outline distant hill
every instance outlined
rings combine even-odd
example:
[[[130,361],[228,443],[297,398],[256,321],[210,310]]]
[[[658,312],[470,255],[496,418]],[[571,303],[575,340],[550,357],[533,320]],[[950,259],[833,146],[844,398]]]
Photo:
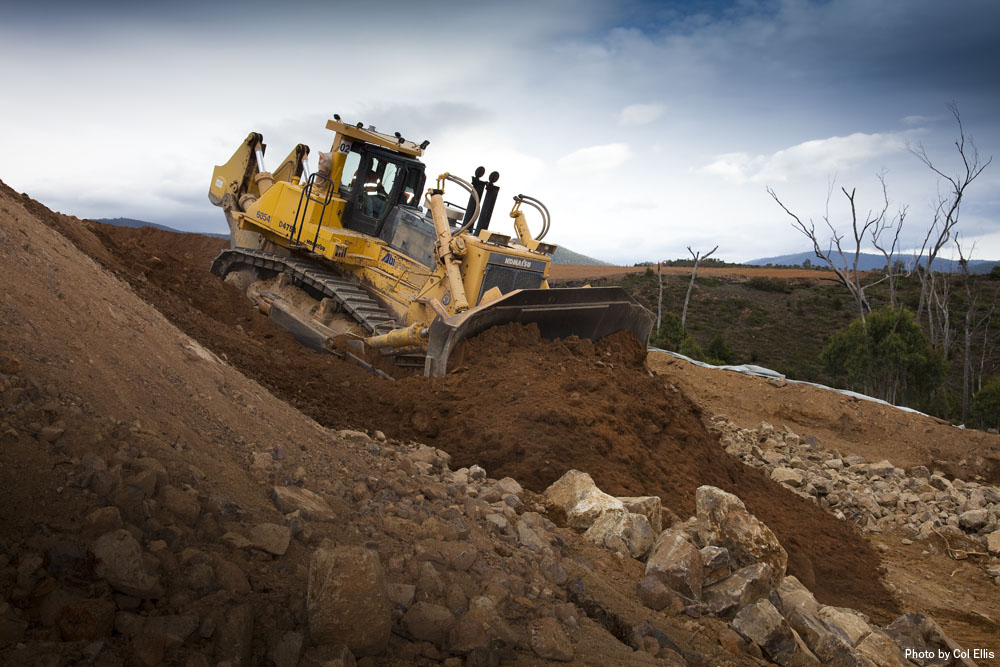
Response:
[[[106,224],[110,224],[115,226],[133,228],[150,227],[166,231],[177,233],[198,233],[207,236],[221,238],[228,238],[228,235],[222,234],[203,232],[188,232],[176,229],[168,226],[141,220],[126,218],[121,218],[105,219],[95,219],[95,221]]]
[[[563,247],[557,247],[556,251],[552,256],[552,264],[591,265],[609,265],[608,263],[585,255],[574,252]]]
[[[801,266],[807,260],[814,266],[826,266],[812,251],[750,260],[746,264],[756,266],[774,265],[795,266]],[[869,253],[860,253],[859,270],[866,270],[881,269],[885,267],[885,259],[880,255]],[[994,260],[970,260],[969,264],[971,273],[989,273],[995,266],[1000,265],[1000,261]],[[934,264],[934,270],[941,272],[958,272],[960,268],[957,260],[953,260],[938,258]],[[896,255],[897,261],[902,261],[905,266],[912,266],[916,260],[916,256],[912,254]],[[853,263],[854,253],[845,253],[848,262]]]
[[[130,218],[116,218],[110,219],[102,218],[95,221],[121,227],[138,228],[147,226],[176,233],[198,233],[208,236],[220,238],[228,238],[228,235],[202,232],[187,232],[159,224]],[[608,265],[608,263],[588,256],[577,253],[559,246],[552,258],[552,262],[556,264],[599,265]]]

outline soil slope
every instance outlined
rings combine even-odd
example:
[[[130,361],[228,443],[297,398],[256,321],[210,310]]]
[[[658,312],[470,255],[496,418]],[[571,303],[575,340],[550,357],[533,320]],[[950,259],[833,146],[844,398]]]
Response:
[[[494,478],[509,475],[538,492],[569,468],[589,471],[604,490],[618,494],[656,494],[682,518],[692,514],[694,488],[708,483],[736,493],[776,532],[790,554],[789,568],[828,603],[862,609],[882,623],[894,616],[900,598],[908,608],[930,602],[919,586],[903,588],[895,601],[875,575],[883,567],[878,552],[865,536],[724,454],[703,424],[703,417],[722,414],[747,427],[763,420],[818,438],[823,447],[904,466],[920,464],[997,482],[1000,438],[963,432],[935,421],[813,389],[698,368],[655,354],[644,367],[644,351],[632,340],[618,336],[595,345],[586,341],[543,342],[532,329],[513,327],[494,330],[467,343],[452,374],[444,378],[404,377],[395,382],[380,381],[353,365],[303,349],[251,306],[239,291],[213,277],[206,268],[225,242],[212,238],[144,229],[117,228],[60,216],[0,185],[0,212],[16,222],[0,229],[0,240],[52,269],[23,273],[10,261],[4,279],[11,285],[1,305],[8,350],[16,350],[33,373],[106,426],[80,419],[80,428],[94,428],[93,440],[117,447],[116,433],[131,433],[149,448],[180,451],[242,507],[263,512],[270,508],[258,485],[246,475],[252,453],[282,443],[306,464],[314,457],[298,444],[325,440],[324,431],[299,415],[299,410],[326,427],[383,430],[389,437],[430,443],[453,454],[455,467],[480,462]],[[19,517],[29,517],[32,499],[58,504],[44,469],[53,462],[41,459],[28,466],[38,474],[18,476],[2,498],[5,506],[24,510],[6,514],[3,533],[31,530]],[[894,540],[882,546],[890,573],[896,580],[925,565],[947,588],[949,560]],[[998,629],[958,613],[945,628],[974,642]],[[26,233],[36,218],[69,239],[90,259],[83,258],[54,234]],[[970,590],[984,578],[968,574],[969,597],[959,604],[978,604]],[[126,281],[142,303],[97,265]],[[184,446],[200,439],[211,444],[204,450]],[[24,452],[7,451],[13,461]]]
[[[694,489],[706,483],[734,492],[776,533],[790,553],[790,571],[809,584],[823,602],[862,609],[884,621],[897,610],[889,594],[871,575],[879,570],[879,556],[857,531],[725,455],[702,425],[700,412],[682,393],[644,371],[642,350],[620,338],[597,347],[583,341],[543,342],[531,331],[505,329],[470,342],[462,369],[440,380],[413,376],[387,383],[331,356],[308,352],[259,314],[236,289],[219,281],[206,270],[224,242],[195,235],[182,235],[149,228],[120,228],[87,222],[79,226],[51,214],[46,218],[134,288],[182,330],[318,422],[329,427],[382,429],[389,436],[430,443],[453,454],[457,466],[480,462],[493,476],[512,476],[538,492],[571,468],[586,470],[607,492],[632,495],[656,494],[682,518],[694,513]]]

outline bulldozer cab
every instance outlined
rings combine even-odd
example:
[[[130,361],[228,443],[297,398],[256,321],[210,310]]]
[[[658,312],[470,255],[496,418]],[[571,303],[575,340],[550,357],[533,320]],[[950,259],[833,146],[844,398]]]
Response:
[[[356,140],[346,158],[340,189],[342,195],[347,201],[342,219],[343,227],[377,237],[389,213],[397,206],[416,206],[425,182],[424,165],[408,157]]]

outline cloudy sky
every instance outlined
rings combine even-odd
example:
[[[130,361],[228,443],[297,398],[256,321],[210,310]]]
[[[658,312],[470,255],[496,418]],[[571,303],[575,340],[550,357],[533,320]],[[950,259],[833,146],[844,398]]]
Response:
[[[920,145],[947,174],[958,171],[957,126],[946,105],[955,102],[982,158],[999,157],[968,190],[959,228],[979,259],[1000,259],[1000,4],[992,0],[889,0],[642,2],[514,2],[491,3],[238,3],[34,2],[6,8],[0,27],[0,180],[57,210],[82,217],[133,217],[188,230],[226,232],[222,214],[206,200],[210,176],[253,129],[262,133],[275,161],[300,141],[317,150],[328,150],[333,136],[323,125],[333,113],[431,144],[425,156],[431,175],[446,171],[468,176],[479,164],[501,171],[501,211],[518,191],[543,199],[554,215],[548,240],[608,261],[624,263],[680,257],[719,244],[718,257],[735,261],[809,249],[765,190],[770,185],[794,212],[821,222],[830,183],[856,190],[861,213],[882,206],[877,174],[884,171],[892,209],[909,206],[904,236],[911,241],[925,232],[942,183],[906,149]],[[833,195],[830,220],[843,225],[848,214],[842,195]],[[507,226],[504,215],[495,215],[493,227]]]

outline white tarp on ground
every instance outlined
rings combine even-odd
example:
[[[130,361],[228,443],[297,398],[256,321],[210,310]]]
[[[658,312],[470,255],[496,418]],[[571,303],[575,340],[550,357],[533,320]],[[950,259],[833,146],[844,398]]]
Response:
[[[678,353],[650,346],[647,350],[659,352],[684,360],[701,367],[709,369],[726,370],[767,378],[779,379],[792,383],[811,386],[839,393],[851,397],[892,407],[905,412],[926,416],[926,414],[904,406],[896,406],[883,400],[875,398],[847,390],[837,389],[815,383],[788,379],[785,375],[773,370],[754,365],[728,365],[716,366],[695,360]]]

